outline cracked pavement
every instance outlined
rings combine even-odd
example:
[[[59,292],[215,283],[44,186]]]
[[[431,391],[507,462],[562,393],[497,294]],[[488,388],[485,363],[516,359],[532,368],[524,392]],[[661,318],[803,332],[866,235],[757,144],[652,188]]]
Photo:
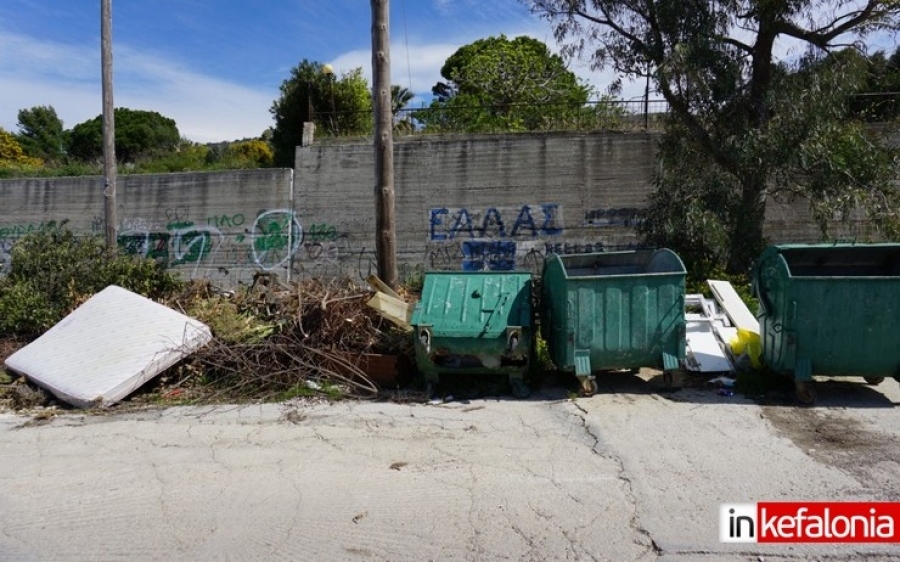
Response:
[[[896,560],[897,546],[839,545],[723,545],[718,542],[718,508],[720,503],[774,500],[900,500],[900,391],[894,380],[872,388],[857,382],[822,386],[817,408],[758,404],[700,388],[662,394],[652,385],[653,373],[611,375],[600,379],[600,394],[570,401],[564,388],[546,388],[528,400],[491,399],[435,405],[358,402],[186,407],[99,416],[65,412],[44,424],[27,426],[28,417],[0,413],[0,561],[101,560],[610,560]]]

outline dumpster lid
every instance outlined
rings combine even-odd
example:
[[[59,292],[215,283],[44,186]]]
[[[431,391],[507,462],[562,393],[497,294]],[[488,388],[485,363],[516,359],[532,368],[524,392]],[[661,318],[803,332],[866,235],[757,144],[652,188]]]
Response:
[[[679,274],[686,275],[686,269],[680,257],[674,252],[668,249],[642,250],[615,252],[603,252],[587,254],[554,255],[547,259],[558,259],[561,265],[567,279],[594,277],[625,276],[632,275]]]
[[[761,262],[776,254],[780,255],[786,264],[791,277],[900,277],[900,244],[883,244],[790,244],[770,246],[764,253]]]
[[[471,337],[496,337],[505,332],[508,326],[531,326],[531,274],[527,272],[428,272],[425,277],[421,298],[415,309],[411,323],[415,326],[430,326],[435,336]]]

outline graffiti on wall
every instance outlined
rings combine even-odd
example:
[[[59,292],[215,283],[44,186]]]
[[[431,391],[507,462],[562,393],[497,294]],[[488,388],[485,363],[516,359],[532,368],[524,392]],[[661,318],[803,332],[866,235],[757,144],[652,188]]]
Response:
[[[17,224],[0,226],[0,240],[16,240],[25,236],[28,234],[50,228],[55,228],[58,224],[54,221],[45,223],[43,222],[37,223]]]
[[[643,219],[643,209],[631,207],[624,207],[620,208],[598,208],[585,211],[584,218],[584,226],[599,227],[618,227],[631,228],[640,224]]]
[[[332,224],[314,219],[304,225],[290,208],[265,209],[254,214],[219,212],[193,216],[190,208],[160,209],[145,216],[127,216],[121,219],[118,241],[123,253],[154,259],[166,267],[177,268],[188,277],[211,277],[244,280],[248,271],[289,271],[300,277],[333,277],[358,274],[361,280],[378,270],[374,248],[358,245],[358,241]],[[573,237],[573,229],[565,231],[560,204],[550,203],[509,207],[489,207],[481,209],[440,207],[428,210],[428,227],[424,259],[413,259],[404,275],[415,276],[426,270],[499,271],[523,270],[539,273],[546,257],[551,254],[579,254],[635,248],[634,237],[605,230],[602,236]],[[0,273],[9,272],[11,247],[16,239],[56,223],[0,225]],[[592,226],[632,226],[639,217],[639,209],[596,209],[585,213],[585,220]],[[104,223],[102,217],[93,217],[91,231],[102,235]]]
[[[460,208],[437,207],[429,210],[429,240],[426,248],[425,267],[434,270],[492,271],[507,271],[516,269],[519,244],[559,236],[564,232],[561,206],[555,202],[535,205],[528,204],[516,207]]]
[[[524,239],[545,236],[555,236],[563,233],[561,211],[559,204],[524,205],[516,208],[490,207],[486,209],[450,208],[433,208],[429,210],[430,239],[434,241],[447,240],[454,240],[458,238],[515,239],[520,238]]]
[[[323,222],[314,222],[305,229],[292,209],[274,209],[264,210],[249,218],[242,213],[229,213],[210,215],[194,221],[188,208],[170,208],[158,213],[159,217],[128,216],[121,219],[117,243],[124,254],[153,259],[165,267],[178,268],[191,277],[206,276],[210,270],[226,275],[232,270],[247,269],[269,271],[289,268],[300,273],[328,276],[341,275],[341,259],[355,259],[350,236],[340,232],[336,226]],[[11,263],[11,249],[16,241],[30,233],[55,226],[56,222],[2,225],[0,229],[0,274],[8,273]],[[91,234],[102,234],[106,226],[102,217],[94,217],[91,222]]]
[[[166,211],[166,222],[138,217],[124,218],[118,240],[123,252],[153,259],[169,267],[189,266],[192,276],[197,276],[202,268],[214,268],[225,274],[230,267],[269,271],[291,267],[294,271],[305,271],[311,267],[335,263],[342,255],[342,248],[348,247],[347,236],[340,233],[335,226],[324,223],[313,224],[305,230],[292,209],[265,210],[248,219],[243,213],[208,215],[200,224],[188,219],[189,210],[183,209]]]
[[[260,213],[255,220],[250,231],[253,260],[255,265],[265,271],[270,271],[283,265],[295,255],[303,240],[303,230],[292,209],[280,209]]]
[[[552,254],[564,255],[585,254],[639,249],[640,245],[632,241],[617,243],[611,243],[598,240],[588,240],[559,242],[542,240],[532,241],[519,241],[463,240],[465,241],[433,243],[428,245],[425,252],[424,267],[428,270],[499,271],[528,271],[540,274],[546,257]]]

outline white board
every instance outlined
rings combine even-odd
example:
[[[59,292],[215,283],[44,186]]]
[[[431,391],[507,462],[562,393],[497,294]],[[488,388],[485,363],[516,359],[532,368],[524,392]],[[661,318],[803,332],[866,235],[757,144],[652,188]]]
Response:
[[[721,345],[714,331],[710,320],[700,318],[699,315],[686,314],[686,365],[688,370],[706,373],[729,372],[733,370],[731,362]]]
[[[63,401],[79,407],[107,406],[117,402],[163,371],[210,341],[212,336],[207,325],[118,286],[110,286],[95,295],[36,340],[7,358],[5,364],[11,369],[26,376],[36,384],[47,389]]]
[[[735,326],[739,328],[745,329],[757,334],[760,332],[759,323],[755,316],[744,303],[738,295],[729,281],[712,280],[707,281],[715,298]]]

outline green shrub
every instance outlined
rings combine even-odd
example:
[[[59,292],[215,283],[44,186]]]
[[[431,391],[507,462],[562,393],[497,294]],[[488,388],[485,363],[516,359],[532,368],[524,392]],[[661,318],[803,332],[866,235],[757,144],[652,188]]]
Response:
[[[26,280],[15,282],[5,279],[0,282],[0,334],[4,335],[13,334],[30,334],[37,333],[46,327],[54,324],[59,315],[49,301],[46,294],[40,290],[32,283]]]
[[[40,230],[31,233],[16,242],[12,250],[9,273],[0,283],[0,334],[33,335],[49,328],[89,297],[110,285],[114,284],[152,299],[161,298],[180,288],[182,284],[178,278],[151,260],[122,255],[111,256],[106,250],[102,239],[96,236],[79,236],[63,225],[51,223]]]

